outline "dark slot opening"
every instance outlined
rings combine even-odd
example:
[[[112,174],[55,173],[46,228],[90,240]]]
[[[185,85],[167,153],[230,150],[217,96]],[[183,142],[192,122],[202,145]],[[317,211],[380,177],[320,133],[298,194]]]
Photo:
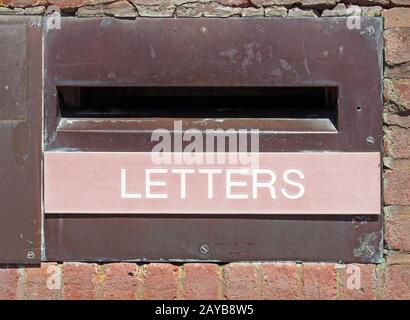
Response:
[[[60,117],[65,118],[169,118],[240,119],[329,119],[337,128],[337,87],[332,87],[58,87]]]

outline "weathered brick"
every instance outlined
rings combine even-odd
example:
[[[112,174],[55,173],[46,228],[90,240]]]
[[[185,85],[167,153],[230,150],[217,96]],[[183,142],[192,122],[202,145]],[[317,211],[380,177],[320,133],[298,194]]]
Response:
[[[289,17],[318,17],[317,13],[313,10],[303,10],[297,7],[289,9],[288,14]]]
[[[212,0],[197,0],[193,1],[189,0],[131,0],[131,1],[134,5],[153,6],[178,6],[189,3],[208,3]]]
[[[376,266],[370,264],[366,265],[360,264],[353,264],[349,265],[342,266],[342,288],[341,299],[346,300],[375,300],[376,298],[377,283],[376,276]]]
[[[184,298],[189,300],[198,299],[215,300],[220,298],[220,279],[219,266],[215,264],[188,264],[190,263],[184,265],[184,271],[183,292]]]
[[[25,8],[24,13],[26,15],[40,15],[44,14],[46,10],[45,7],[46,6],[34,6],[36,7],[31,7]]]
[[[217,3],[209,3],[211,4],[207,4],[203,5],[203,15],[206,17],[228,17],[241,14],[241,8],[230,8],[232,7],[223,6]]]
[[[385,204],[390,205],[410,205],[410,173],[397,171],[387,170],[384,175],[384,198]]]
[[[250,0],[254,6],[260,7],[263,6],[265,7],[277,5],[275,6],[288,6],[298,4],[300,4],[305,7],[319,8],[323,8],[334,7],[338,1],[336,0],[305,0],[301,1],[295,0]]]
[[[348,16],[352,15],[353,12],[347,7],[342,3],[338,3],[337,6],[331,9],[327,9],[323,11],[321,16],[326,17],[333,17]]]
[[[410,27],[410,8],[391,8],[393,9],[385,10],[383,12],[383,16],[385,19],[384,26],[386,29],[393,28],[401,28]]]
[[[112,0],[47,0],[48,4],[54,5],[62,9],[72,9],[79,8],[85,6],[90,6],[102,4],[112,3],[114,1]]]
[[[394,125],[403,128],[410,128],[410,116],[402,116],[388,112],[384,114],[384,122],[389,125]]]
[[[235,300],[258,299],[258,277],[257,264],[253,263],[232,263],[225,266],[224,270],[225,290],[224,297],[231,300]]]
[[[105,15],[105,10],[104,5],[97,5],[93,6],[86,6],[79,8],[76,12],[76,16],[79,17],[104,17]]]
[[[203,8],[202,4],[198,3],[188,3],[177,7],[176,11],[176,15],[179,17],[201,17],[203,14]]]
[[[111,300],[124,299],[130,300],[135,299],[137,295],[138,279],[137,280],[138,269],[137,265],[133,263],[114,263],[110,264],[105,264],[105,275],[103,283],[103,298]]]
[[[384,291],[386,299],[398,299],[402,300],[406,299],[410,299],[410,254],[402,254],[390,252],[387,262],[387,266],[385,284],[385,289]]]
[[[0,300],[13,300],[17,298],[17,290],[19,275],[18,268],[4,266],[0,266]]]
[[[20,8],[15,8],[0,6],[0,15],[23,15],[25,10],[26,9]]]
[[[265,15],[269,17],[286,17],[287,15],[287,9],[283,7],[277,6],[271,6],[273,7],[269,7],[265,8]]]
[[[164,299],[170,300],[178,298],[177,297],[178,267],[171,264],[151,263],[146,266],[144,278],[144,299]]]
[[[393,5],[404,6],[410,6],[410,0],[390,0],[390,1]]]
[[[264,9],[262,8],[243,8],[241,12],[241,16],[244,17],[253,17],[264,16]]]
[[[405,128],[401,128],[396,126],[391,126],[385,129],[384,146],[385,154],[394,158],[410,158],[410,130]]]
[[[395,111],[401,113],[407,113],[410,109],[410,79],[384,79],[384,97],[385,101],[389,104],[394,104],[390,108],[391,111]]]
[[[402,78],[407,79],[405,78],[410,78],[410,62],[409,62],[398,65],[392,66],[386,66],[385,69],[385,76],[389,78]]]
[[[88,300],[96,298],[97,272],[97,268],[96,264],[80,263],[75,263],[69,262],[63,264],[63,279],[62,298],[70,300],[81,300],[85,299]]]
[[[361,7],[361,15],[364,17],[379,17],[382,15],[383,9],[381,6],[372,6],[368,7]]]
[[[337,293],[336,268],[335,264],[321,263],[303,263],[302,275],[303,291],[304,298],[309,300],[322,299],[336,299]]]
[[[385,214],[385,239],[390,249],[403,251],[410,252],[410,207],[389,206],[384,208]]]
[[[292,300],[298,298],[297,269],[297,265],[294,263],[263,263],[261,267],[262,278],[261,293],[261,299],[277,300],[281,299]]]
[[[127,1],[126,0],[122,0],[109,4],[105,5],[104,12],[106,15],[115,17],[120,18],[133,18],[137,16],[138,15],[133,5]]]
[[[7,5],[8,6],[17,8],[22,8],[36,6],[44,5],[48,2],[45,0],[3,0],[3,4]]]
[[[391,157],[384,157],[383,162],[384,165],[388,168],[394,170],[402,171],[406,172],[410,172],[410,159],[395,159]]]
[[[410,49],[409,51],[410,43],[410,28],[393,28],[384,31],[385,53],[385,58],[386,62],[390,65],[401,64],[410,61]]]
[[[251,3],[250,0],[217,0],[218,3],[225,6],[234,7],[247,7],[252,4]]]
[[[42,263],[40,267],[36,266],[32,267],[25,267],[25,298],[32,300],[50,300],[58,298],[58,293],[61,288],[61,272],[56,263]]]
[[[137,7],[138,15],[142,17],[171,17],[175,14],[176,7],[172,5],[158,5],[154,6],[150,5],[150,6],[141,5],[137,5]]]

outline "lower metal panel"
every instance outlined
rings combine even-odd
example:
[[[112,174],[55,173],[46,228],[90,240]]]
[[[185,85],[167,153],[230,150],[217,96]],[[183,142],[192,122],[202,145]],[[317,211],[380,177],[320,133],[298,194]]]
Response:
[[[206,216],[171,216],[141,217],[96,215],[92,216],[71,215],[48,215],[45,220],[46,258],[51,261],[118,261],[122,260],[151,261],[199,260],[203,261],[288,260],[375,263],[382,261],[383,246],[381,226],[381,216],[363,216],[359,217],[343,216],[255,216],[237,218]],[[209,248],[208,253],[201,253],[201,247],[205,243]]]

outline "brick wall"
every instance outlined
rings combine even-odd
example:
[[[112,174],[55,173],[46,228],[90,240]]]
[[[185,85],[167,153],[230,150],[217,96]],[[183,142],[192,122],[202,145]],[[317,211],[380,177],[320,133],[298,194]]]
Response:
[[[116,299],[120,298],[139,299],[191,299],[195,298],[228,299],[410,299],[410,0],[354,0],[348,1],[322,0],[131,0],[0,0],[0,14],[16,15],[43,15],[50,5],[61,7],[63,14],[81,17],[98,16],[113,16],[119,18],[158,17],[219,17],[242,16],[294,17],[303,16],[316,17],[325,16],[330,17],[348,15],[349,4],[360,5],[364,16],[383,16],[385,20],[385,68],[384,91],[385,108],[384,119],[384,163],[385,169],[383,178],[385,209],[385,262],[378,265],[348,265],[324,263],[233,263],[224,265],[187,263],[183,265],[161,264],[154,263],[141,265],[132,263],[98,264],[72,263],[44,263],[39,266],[26,267],[14,266],[0,266],[0,299]],[[360,271],[360,287],[351,289],[348,284],[352,267]]]

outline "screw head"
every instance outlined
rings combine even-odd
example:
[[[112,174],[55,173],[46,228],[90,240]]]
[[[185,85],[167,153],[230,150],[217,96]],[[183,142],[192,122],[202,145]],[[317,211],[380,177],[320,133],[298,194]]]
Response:
[[[202,244],[200,247],[200,251],[202,254],[206,254],[208,253],[210,249],[208,245],[206,244]]]
[[[373,256],[376,250],[375,249],[373,246],[370,245],[366,247],[366,252],[368,255],[369,256]]]
[[[371,145],[375,143],[375,138],[372,136],[368,136],[366,140],[369,145]]]
[[[29,251],[27,254],[27,258],[30,259],[34,259],[35,257],[35,253],[33,251]]]
[[[367,31],[370,36],[371,34],[371,36],[375,34],[375,28],[372,26],[370,26],[366,28],[366,32]]]

